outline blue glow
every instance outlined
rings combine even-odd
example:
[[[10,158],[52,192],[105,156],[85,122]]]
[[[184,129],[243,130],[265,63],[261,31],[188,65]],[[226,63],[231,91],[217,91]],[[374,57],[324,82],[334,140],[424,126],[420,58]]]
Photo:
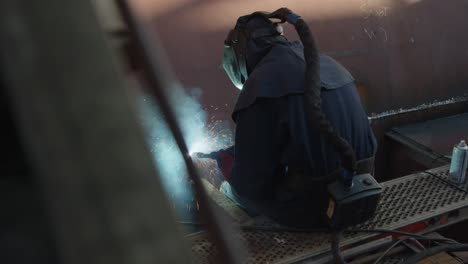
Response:
[[[147,140],[157,168],[163,184],[169,198],[174,208],[180,217],[184,219],[196,213],[198,206],[197,202],[194,198],[183,157],[165,121],[153,99],[149,96],[140,96],[141,119],[147,135]],[[190,152],[209,152],[228,147],[232,144],[232,132],[227,125],[226,121],[218,121],[212,120],[208,123],[207,113],[203,109],[199,101],[201,94],[200,89],[193,89],[187,90],[180,87],[173,87],[169,96],[185,140]],[[218,172],[215,162],[208,160],[195,160],[197,167],[204,177],[214,177]]]

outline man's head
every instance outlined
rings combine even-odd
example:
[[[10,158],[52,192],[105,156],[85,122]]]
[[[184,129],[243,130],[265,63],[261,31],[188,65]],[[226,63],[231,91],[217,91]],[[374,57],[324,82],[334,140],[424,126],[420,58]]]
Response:
[[[240,17],[237,21],[235,28],[230,31],[225,41],[225,45],[223,61],[223,67],[230,79],[237,88],[241,89],[248,76],[255,66],[268,52],[272,45],[274,38],[282,34],[282,28],[276,23],[270,21],[267,14],[262,12],[256,12],[249,15]]]

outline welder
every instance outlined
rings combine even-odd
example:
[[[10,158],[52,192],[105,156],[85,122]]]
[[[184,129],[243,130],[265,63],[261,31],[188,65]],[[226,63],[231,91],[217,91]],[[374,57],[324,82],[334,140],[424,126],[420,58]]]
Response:
[[[340,156],[336,149],[325,141],[317,126],[308,123],[304,106],[305,63],[302,43],[298,41],[290,42],[284,35],[281,26],[268,18],[274,17],[294,24],[302,18],[284,7],[268,16],[264,13],[258,12],[239,18],[235,28],[229,32],[225,44],[223,66],[232,83],[241,90],[232,117],[236,125],[235,146],[226,150],[221,150],[207,155],[217,160],[225,180],[220,189],[230,198],[243,207],[251,214],[265,215],[282,224],[291,226],[319,228],[326,226],[323,216],[327,213],[329,199],[327,193],[326,186],[333,178],[334,172],[341,168]],[[365,111],[362,105],[352,76],[343,66],[327,55],[320,55],[319,70],[321,82],[321,110],[333,127],[352,147],[357,160],[364,161],[367,170],[371,171],[377,144]]]

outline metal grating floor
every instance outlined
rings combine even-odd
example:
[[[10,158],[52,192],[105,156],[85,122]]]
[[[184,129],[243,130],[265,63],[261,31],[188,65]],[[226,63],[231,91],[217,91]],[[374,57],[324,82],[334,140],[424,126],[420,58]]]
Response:
[[[369,221],[356,227],[366,229],[382,228],[389,229],[396,229],[449,212],[468,206],[468,194],[434,176],[424,173],[418,173],[382,183],[384,190],[377,212]],[[290,263],[298,261],[327,252],[330,248],[330,235],[325,233],[313,233],[279,232],[255,230],[245,230],[235,234],[244,243],[249,253],[246,263]],[[204,232],[190,236],[194,263],[213,263],[216,252],[215,246],[208,239]],[[360,234],[346,233],[341,245],[349,245],[368,237],[368,234]],[[277,225],[265,219],[259,218],[249,221],[251,225],[264,227]],[[448,166],[444,166],[429,171],[443,178],[447,179]],[[465,191],[467,186],[464,186]]]

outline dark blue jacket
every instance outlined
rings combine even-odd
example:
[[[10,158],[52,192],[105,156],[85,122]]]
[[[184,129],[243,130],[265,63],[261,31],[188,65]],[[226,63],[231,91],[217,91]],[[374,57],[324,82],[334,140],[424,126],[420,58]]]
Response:
[[[229,181],[231,185],[240,197],[255,205],[259,213],[269,216],[284,224],[300,226],[320,226],[324,223],[317,217],[326,210],[328,199],[324,182],[315,182],[304,191],[298,191],[289,187],[289,181],[293,174],[311,179],[315,179],[327,175],[340,166],[339,156],[333,147],[325,142],[319,132],[307,123],[303,100],[305,66],[301,43],[276,43],[264,56],[256,62],[240,94],[233,113],[233,118],[237,125],[235,143],[235,162]],[[377,144],[350,73],[342,66],[330,57],[323,55],[320,58],[320,71],[322,86],[322,111],[340,135],[353,146],[358,160],[373,156],[376,152]]]

